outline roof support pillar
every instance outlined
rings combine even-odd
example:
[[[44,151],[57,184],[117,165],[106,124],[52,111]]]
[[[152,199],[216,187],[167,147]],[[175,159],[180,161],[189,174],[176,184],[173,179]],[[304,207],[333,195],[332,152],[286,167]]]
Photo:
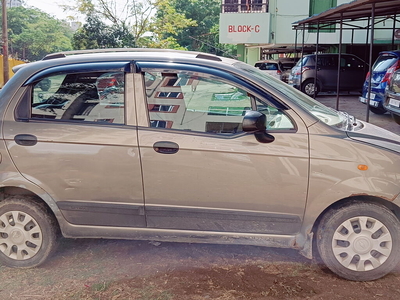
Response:
[[[374,37],[375,17],[375,3],[372,3],[371,18],[371,37],[369,53],[369,75],[370,73],[368,84],[367,101],[366,122],[369,122],[370,102],[371,87],[372,75],[372,63],[373,49]]]
[[[392,50],[396,50],[395,47],[395,39],[396,23],[396,19],[397,17],[396,12],[393,17],[393,24],[392,37],[391,46]]]
[[[318,89],[317,83],[318,71],[318,63],[319,39],[320,26],[320,22],[318,20],[317,25],[317,29],[316,46],[315,67],[314,87],[314,93],[313,97],[315,100]]]
[[[299,90],[302,90],[303,69],[303,65],[304,49],[305,33],[305,24],[303,24],[302,41],[301,57],[300,70],[300,77]]]
[[[343,29],[343,14],[341,13],[340,25],[339,44],[338,66],[337,78],[337,87],[336,106],[336,110],[339,110],[339,100],[340,88],[341,62],[342,47]]]

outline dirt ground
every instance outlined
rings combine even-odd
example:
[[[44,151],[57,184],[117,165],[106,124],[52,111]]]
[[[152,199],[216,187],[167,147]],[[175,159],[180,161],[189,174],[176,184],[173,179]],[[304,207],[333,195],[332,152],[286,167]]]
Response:
[[[143,299],[165,300],[170,299],[289,299],[386,299],[400,299],[400,265],[393,272],[382,279],[371,282],[353,282],[340,279],[329,271],[304,258],[295,250],[247,246],[164,243],[141,241],[79,239],[61,239],[59,249],[46,264],[39,268],[22,270],[0,267],[0,299]]]
[[[0,265],[0,300],[16,299],[20,300],[29,299],[105,299],[117,300],[124,299],[158,300],[181,299],[189,300],[206,299],[219,299],[223,300],[238,299],[321,299],[328,300],[345,299],[364,300],[375,299],[396,300],[400,299],[400,265],[390,274],[383,278],[372,282],[351,282],[339,278],[326,269],[304,258],[295,250],[246,246],[163,243],[140,241],[77,239],[61,239],[57,252],[42,267],[33,269],[11,269]],[[358,102],[357,97],[353,95],[341,97],[340,108],[365,121],[366,106]],[[370,122],[400,135],[400,126],[394,123],[388,115],[379,116],[371,114]],[[326,94],[317,99],[326,105],[334,107],[336,96]]]

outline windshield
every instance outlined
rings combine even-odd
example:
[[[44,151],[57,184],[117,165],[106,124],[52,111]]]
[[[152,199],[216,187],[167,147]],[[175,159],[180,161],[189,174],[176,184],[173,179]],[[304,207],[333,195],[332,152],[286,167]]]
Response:
[[[373,67],[373,71],[376,72],[382,72],[387,71],[388,67],[389,68],[396,62],[397,58],[393,56],[385,55],[383,55],[378,58]]]
[[[277,79],[270,76],[247,64],[240,62],[234,64],[235,67],[250,74],[260,80],[274,87],[278,86],[279,92],[287,97],[296,104],[326,124],[338,128],[345,130],[348,130],[350,125],[355,122],[347,113],[337,111],[324,105],[310,97]]]

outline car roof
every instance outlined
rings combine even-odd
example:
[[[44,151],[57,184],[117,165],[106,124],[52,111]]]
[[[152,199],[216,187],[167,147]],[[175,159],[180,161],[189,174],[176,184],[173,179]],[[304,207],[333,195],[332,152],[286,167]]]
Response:
[[[143,48],[111,48],[109,49],[97,49],[69,51],[53,53],[45,56],[43,60],[17,66],[13,68],[14,72],[31,67],[39,70],[41,67],[46,68],[54,66],[69,64],[90,62],[113,61],[132,61],[139,60],[164,61],[187,62],[203,64],[205,65],[222,63],[227,65],[231,65],[238,61],[233,59],[217,56],[213,54],[197,52],[178,50]]]
[[[261,61],[257,61],[256,63],[280,63],[276,60],[259,60]]]
[[[400,50],[393,50],[389,51],[383,51],[379,53],[379,55],[390,54],[396,56],[400,58]]]

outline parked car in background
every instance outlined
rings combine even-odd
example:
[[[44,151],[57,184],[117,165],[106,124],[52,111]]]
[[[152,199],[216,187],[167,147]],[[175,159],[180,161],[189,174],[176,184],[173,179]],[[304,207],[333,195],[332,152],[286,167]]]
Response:
[[[0,262],[2,266],[26,268],[40,266],[55,250],[58,233],[71,238],[111,238],[225,244],[240,244],[297,249],[308,258],[319,255],[332,272],[346,279],[362,281],[380,278],[393,270],[400,261],[400,136],[325,106],[272,76],[243,62],[209,54],[195,52],[136,48],[132,49],[103,49],[49,54],[44,60],[23,65],[0,92]],[[52,83],[46,92],[40,90],[44,79]]]
[[[279,59],[280,64],[281,62],[282,73],[281,80],[285,82],[286,83],[288,83],[289,78],[291,71],[291,70],[296,64],[298,60],[287,58],[289,59]]]
[[[282,75],[284,71],[283,65],[278,61],[272,60],[262,60],[264,61],[259,61],[255,63],[255,67],[260,69],[262,71],[280,80],[282,80]]]
[[[394,72],[389,83],[386,88],[385,99],[383,105],[386,110],[391,113],[392,116],[396,123],[400,125],[400,69],[398,69],[398,70]]]
[[[293,67],[289,76],[288,84],[300,90],[304,93],[312,97],[322,91],[337,91],[338,63],[339,54],[318,54],[318,56],[312,54],[305,56],[297,62],[297,64]],[[355,55],[349,54],[341,54],[340,71],[340,91],[348,91],[352,90],[361,91],[363,82],[365,77],[366,63]],[[316,64],[316,57],[318,57],[318,61]],[[316,79],[316,86],[315,83],[315,77]]]
[[[367,74],[362,90],[362,94],[359,100],[363,103],[367,103],[368,99],[368,88],[370,79],[372,78],[371,82],[370,107],[370,111],[376,114],[382,114],[386,113],[386,109],[383,104],[385,95],[385,90],[388,83],[392,75],[396,70],[400,68],[400,50],[395,51],[385,51],[381,52],[373,65],[372,70],[372,74]]]

